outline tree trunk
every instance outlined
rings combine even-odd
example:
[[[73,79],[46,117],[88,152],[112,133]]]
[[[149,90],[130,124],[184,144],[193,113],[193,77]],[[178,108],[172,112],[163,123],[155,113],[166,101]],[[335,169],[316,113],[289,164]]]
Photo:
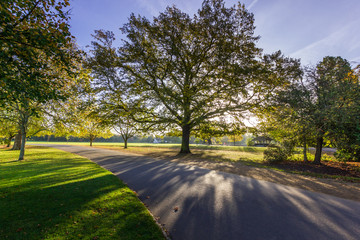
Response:
[[[21,133],[20,129],[18,133],[15,137],[14,144],[12,148],[12,150],[20,150],[21,146],[21,141],[22,135],[21,137]]]
[[[323,143],[323,135],[319,136],[318,136],[316,140],[317,145],[316,146],[316,150],[315,155],[314,164],[321,164],[322,147]]]
[[[10,147],[11,145],[12,140],[14,137],[15,136],[10,136],[8,139],[7,146],[5,147]]]
[[[19,157],[19,159],[17,160],[21,161],[19,160],[24,160],[25,149],[26,137],[26,127],[24,126],[20,127],[22,128],[21,145]]]
[[[190,126],[186,124],[182,128],[182,141],[180,153],[184,153],[186,154],[191,153],[190,150],[189,144],[190,136]]]
[[[94,138],[90,137],[90,147],[92,147],[93,139]]]
[[[212,137],[208,138],[208,145],[212,145],[212,141],[211,138]]]
[[[127,149],[128,138],[124,138],[124,149]]]
[[[303,139],[303,148],[304,162],[308,162],[307,153],[307,146],[306,141],[306,137],[304,134]]]
[[[28,117],[25,113],[22,120],[20,128],[21,128],[21,145],[19,157],[18,161],[23,160],[24,160],[25,148],[27,129],[28,122],[29,116]]]

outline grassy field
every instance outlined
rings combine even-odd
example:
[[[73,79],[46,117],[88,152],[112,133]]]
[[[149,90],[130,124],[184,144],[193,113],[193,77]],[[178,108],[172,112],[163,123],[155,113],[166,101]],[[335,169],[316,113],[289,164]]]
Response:
[[[263,158],[263,151],[267,148],[263,147],[232,146],[216,145],[201,145],[191,144],[190,147],[191,150],[194,155],[192,157],[197,157],[205,158],[210,160],[219,161],[232,161],[255,162],[262,162]],[[180,149],[180,144],[169,144],[139,143],[128,143],[128,149],[123,149],[123,143],[112,143],[94,142],[93,147],[105,148],[110,149],[142,154],[147,155],[151,155],[160,154],[163,156],[173,156],[177,155]],[[78,145],[88,146],[89,143],[71,142],[28,142],[33,144],[40,143]]]
[[[262,152],[267,148],[259,147],[236,146],[228,145],[212,145],[194,144],[190,144],[190,148],[193,149],[219,150],[221,150],[242,151],[255,152]],[[161,143],[157,144],[153,143],[128,143],[128,147],[143,147],[166,148],[171,148],[180,149],[181,144],[171,143]],[[30,143],[37,144],[35,143],[45,144],[78,145],[89,146],[89,142],[43,142],[29,141],[26,143]],[[105,142],[93,142],[93,146],[100,146],[119,147],[123,147],[124,145],[123,143]]]
[[[115,176],[87,159],[55,149],[31,146],[27,148],[25,161],[16,161],[19,152],[0,149],[0,239],[164,239],[161,231],[145,207],[131,190]]]

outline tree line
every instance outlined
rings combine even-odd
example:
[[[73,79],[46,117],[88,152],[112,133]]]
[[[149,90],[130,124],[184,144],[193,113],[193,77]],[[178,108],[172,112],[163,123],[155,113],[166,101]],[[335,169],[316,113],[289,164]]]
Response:
[[[25,140],[28,135],[45,134],[51,135],[87,137],[91,142],[98,137],[109,137],[114,131],[123,137],[125,143],[133,136],[145,133],[164,134],[181,137],[181,153],[190,153],[190,137],[194,136],[211,141],[212,137],[231,136],[235,138],[249,131],[243,121],[248,115],[257,116],[260,120],[255,133],[270,136],[279,143],[276,151],[284,156],[300,145],[304,147],[304,161],[307,161],[306,149],[310,146],[316,146],[315,163],[321,163],[321,148],[326,144],[337,147],[337,157],[344,160],[359,160],[360,145],[359,82],[359,69],[340,57],[326,57],[314,67],[302,67],[299,59],[287,58],[279,51],[267,55],[256,45],[259,39],[255,34],[254,16],[241,3],[227,8],[223,0],[204,0],[198,12],[193,17],[173,6],[151,19],[131,14],[126,24],[120,28],[125,37],[119,47],[114,47],[115,33],[104,30],[95,30],[89,51],[80,51],[70,33],[69,24],[68,0],[52,1],[48,0],[28,1],[2,1],[0,22],[1,66],[0,85],[1,135],[11,139],[16,135],[21,137],[20,160],[24,158]]]

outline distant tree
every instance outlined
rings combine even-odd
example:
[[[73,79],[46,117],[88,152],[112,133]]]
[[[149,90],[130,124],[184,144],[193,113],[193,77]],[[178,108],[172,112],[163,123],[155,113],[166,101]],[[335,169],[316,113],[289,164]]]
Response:
[[[255,45],[259,37],[254,36],[254,21],[253,14],[249,13],[243,5],[226,8],[222,0],[215,1],[205,0],[197,14],[192,18],[175,7],[169,7],[151,22],[144,17],[130,15],[129,22],[122,29],[123,33],[127,35],[127,39],[119,50],[119,63],[124,71],[123,80],[128,84],[131,106],[137,113],[142,112],[144,117],[135,120],[159,125],[166,124],[172,128],[181,129],[182,133],[181,153],[190,153],[189,142],[191,132],[205,122],[215,122],[217,118],[229,115],[239,116],[253,108],[277,86],[283,84],[287,75],[297,74],[292,71],[300,62],[283,58],[280,52],[266,56],[261,56],[261,50]]]
[[[226,123],[225,119],[219,119],[221,120],[213,121],[205,121],[197,126],[193,128],[194,136],[197,138],[203,139],[204,142],[206,142],[210,145],[212,144],[214,139],[222,137],[230,133],[231,129],[230,130],[231,125],[227,123]],[[179,136],[181,136],[181,132],[179,130]]]
[[[13,121],[13,118],[12,118],[10,113],[5,111],[0,111],[0,138],[4,138],[6,143],[7,147],[10,147],[11,146],[11,142],[18,133],[19,129],[17,123]]]
[[[142,130],[138,128],[140,127],[131,119],[131,118],[123,116],[120,116],[117,121],[114,121],[112,125],[113,125],[113,129],[121,136],[124,142],[124,148],[126,149],[128,145],[128,140],[133,137]]]
[[[269,99],[267,107],[260,109],[258,115],[262,121],[259,125],[259,129],[258,130],[264,134],[268,134],[275,140],[283,145],[303,145],[303,151],[304,161],[307,162],[307,152],[308,144],[313,142],[315,129],[314,124],[314,118],[313,114],[315,110],[315,107],[312,101],[311,92],[308,85],[305,85],[303,81],[300,79],[294,79],[290,84],[286,86],[275,95]]]
[[[90,143],[90,146],[92,146],[94,140],[101,137],[104,138],[109,138],[113,135],[110,131],[110,129],[105,126],[102,125],[101,120],[97,119],[93,116],[83,116],[86,118],[81,119],[80,122],[81,125],[78,126],[76,136],[88,139]]]

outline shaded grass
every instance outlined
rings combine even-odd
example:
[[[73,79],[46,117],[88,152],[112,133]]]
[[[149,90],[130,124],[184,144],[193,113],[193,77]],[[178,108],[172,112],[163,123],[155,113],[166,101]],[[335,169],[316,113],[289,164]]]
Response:
[[[164,239],[160,229],[144,206],[132,191],[114,175],[88,160],[73,154],[50,148],[38,147],[28,147],[25,161],[14,161],[20,152],[0,149],[0,239]]]

